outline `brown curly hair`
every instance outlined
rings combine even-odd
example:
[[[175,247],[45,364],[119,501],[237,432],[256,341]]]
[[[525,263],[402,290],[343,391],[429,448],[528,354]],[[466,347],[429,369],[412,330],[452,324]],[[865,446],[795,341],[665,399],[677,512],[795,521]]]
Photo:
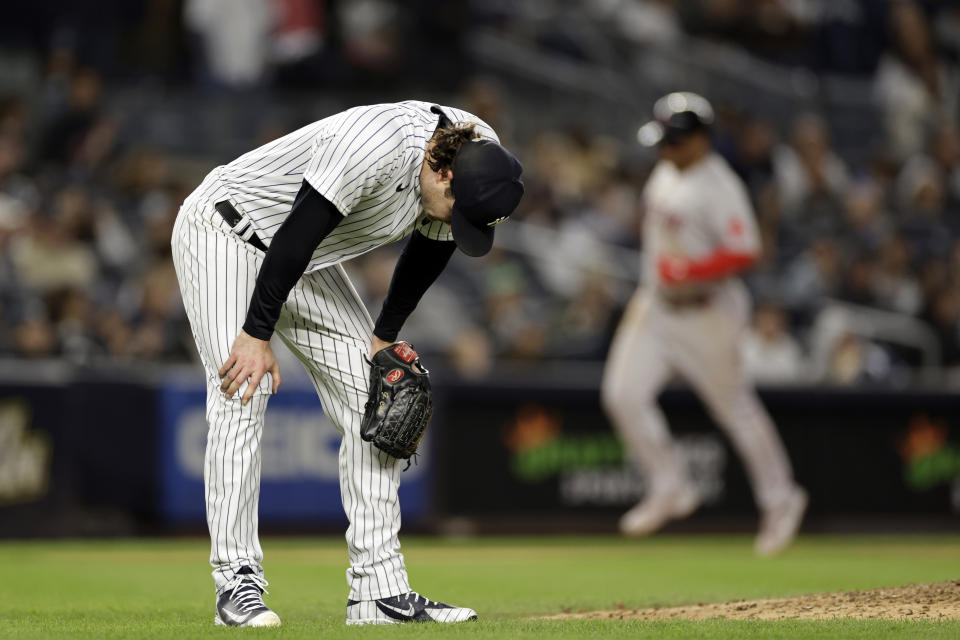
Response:
[[[479,138],[480,134],[475,129],[475,123],[458,123],[448,127],[438,128],[431,140],[434,144],[428,154],[427,163],[431,170],[438,172],[443,172],[452,169],[455,156],[464,142]]]

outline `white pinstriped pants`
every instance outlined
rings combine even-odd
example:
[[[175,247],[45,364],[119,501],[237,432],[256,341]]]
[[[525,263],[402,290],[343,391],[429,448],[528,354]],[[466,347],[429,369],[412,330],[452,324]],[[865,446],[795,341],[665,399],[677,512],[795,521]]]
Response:
[[[748,321],[750,303],[748,294],[740,281],[730,281],[718,287],[712,302],[706,307],[672,311],[649,290],[639,290],[631,301],[616,333],[605,368],[602,391],[605,408],[634,462],[639,465],[649,485],[648,493],[668,492],[686,480],[686,469],[675,448],[665,419],[657,404],[657,396],[673,374],[678,374],[690,384],[704,402],[718,424],[726,432],[745,465],[757,503],[761,509],[772,508],[788,496],[794,485],[790,462],[773,422],[762,405],[741,363],[740,342]]]
[[[211,563],[218,592],[242,566],[250,566],[262,574],[263,553],[258,538],[258,512],[261,464],[260,443],[272,382],[268,373],[246,407],[239,402],[245,386],[230,400],[220,390],[218,372],[243,324],[263,255],[252,246],[237,238],[212,207],[226,195],[216,178],[208,178],[185,202],[177,218],[172,239],[173,257],[184,303],[207,378],[207,418],[209,426],[204,473],[207,521],[211,539]],[[365,359],[373,326],[372,319],[340,265],[303,275],[285,304],[275,333],[301,361],[312,379],[327,417],[343,435],[339,452],[339,479],[343,506],[350,523],[346,533],[351,567],[346,572],[352,600],[368,600],[402,594],[410,590],[398,536],[401,512],[397,494],[402,464],[360,438],[359,431],[367,390],[368,366]]]

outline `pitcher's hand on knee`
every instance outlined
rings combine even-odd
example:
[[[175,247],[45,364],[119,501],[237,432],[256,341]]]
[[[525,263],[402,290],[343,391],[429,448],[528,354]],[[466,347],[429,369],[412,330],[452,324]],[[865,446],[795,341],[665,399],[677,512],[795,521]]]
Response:
[[[229,358],[219,371],[219,375],[222,380],[220,388],[228,398],[232,397],[244,382],[250,381],[241,401],[245,406],[252,397],[262,378],[268,371],[272,377],[272,393],[276,394],[281,381],[278,363],[269,342],[255,338],[242,331],[233,343]]]

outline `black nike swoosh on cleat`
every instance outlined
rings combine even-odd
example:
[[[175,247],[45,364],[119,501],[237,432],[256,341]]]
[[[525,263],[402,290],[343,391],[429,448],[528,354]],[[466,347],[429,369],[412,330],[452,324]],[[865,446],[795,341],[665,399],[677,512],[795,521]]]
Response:
[[[406,609],[396,608],[376,600],[376,605],[379,610],[389,617],[399,621],[407,622],[411,621],[418,622],[431,622],[433,620],[426,611],[422,609],[418,611],[414,608],[412,604],[408,604]]]
[[[397,620],[404,621],[412,620],[415,614],[415,610],[412,605],[408,605],[406,609],[399,609],[376,600],[376,605],[378,609],[389,617]]]

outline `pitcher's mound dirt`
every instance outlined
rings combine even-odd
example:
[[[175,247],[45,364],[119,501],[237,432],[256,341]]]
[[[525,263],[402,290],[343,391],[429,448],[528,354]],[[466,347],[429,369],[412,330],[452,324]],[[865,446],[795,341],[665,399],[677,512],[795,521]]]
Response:
[[[751,600],[643,609],[620,608],[606,611],[574,612],[551,616],[544,619],[628,619],[651,620],[699,620],[711,618],[738,620],[829,619],[838,618],[911,619],[960,620],[960,580],[929,584],[914,584],[902,587],[805,595],[788,598],[763,600]]]

